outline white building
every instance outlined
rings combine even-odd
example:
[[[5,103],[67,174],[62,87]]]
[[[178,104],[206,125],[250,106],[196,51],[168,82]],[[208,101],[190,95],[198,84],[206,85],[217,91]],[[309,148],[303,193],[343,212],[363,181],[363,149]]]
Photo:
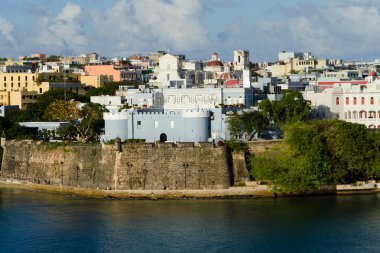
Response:
[[[169,54],[165,54],[159,58],[159,66],[155,71],[155,75],[149,82],[152,86],[156,86],[160,88],[166,88],[177,85],[186,87],[191,86],[192,82],[182,78],[182,71],[180,65],[179,57]]]
[[[367,88],[363,88],[363,86],[356,84],[336,84],[333,88],[329,88],[320,93],[312,92],[306,92],[304,95],[306,100],[310,100],[315,114],[317,116],[330,119],[334,118],[344,120],[349,122],[362,124],[369,128],[380,128],[380,80],[377,79],[372,82],[368,83]]]

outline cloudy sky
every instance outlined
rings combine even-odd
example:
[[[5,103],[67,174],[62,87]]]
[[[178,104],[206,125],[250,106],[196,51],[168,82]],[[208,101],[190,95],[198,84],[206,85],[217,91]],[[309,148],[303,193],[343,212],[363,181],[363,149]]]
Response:
[[[380,0],[225,0],[73,0],[69,1],[57,0],[3,0],[0,12],[0,56],[13,57],[35,53],[58,54],[72,55],[89,52],[97,52],[104,56],[128,56],[134,53],[146,53],[158,50],[169,50],[173,53],[186,54],[186,58],[201,59],[208,59],[213,51],[217,51],[222,59],[231,59],[234,49],[245,49],[250,51],[250,60],[255,61],[271,61],[276,59],[279,51],[310,51],[319,58],[339,58],[349,60],[372,60],[380,57],[380,32]]]

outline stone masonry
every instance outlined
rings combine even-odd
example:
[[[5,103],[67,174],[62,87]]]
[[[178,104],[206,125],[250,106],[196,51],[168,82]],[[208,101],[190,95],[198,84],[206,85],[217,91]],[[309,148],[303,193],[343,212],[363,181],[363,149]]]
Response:
[[[0,178],[22,180],[42,184],[58,185],[98,189],[131,190],[200,189],[216,189],[227,188],[231,185],[232,177],[228,164],[225,146],[215,146],[211,143],[177,143],[151,144],[153,143],[123,144],[120,152],[116,145],[86,145],[76,144],[66,145],[59,143],[46,144],[41,142],[27,141],[6,141],[3,146],[4,150]]]

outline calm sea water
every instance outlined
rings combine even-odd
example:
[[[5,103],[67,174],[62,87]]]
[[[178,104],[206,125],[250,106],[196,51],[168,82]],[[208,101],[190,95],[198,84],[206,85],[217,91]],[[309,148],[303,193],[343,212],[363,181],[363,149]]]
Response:
[[[15,189],[0,188],[0,252],[229,252],[380,252],[380,195],[352,196],[337,197],[333,196],[277,199],[229,200],[188,200],[154,201],[132,200],[94,200]]]

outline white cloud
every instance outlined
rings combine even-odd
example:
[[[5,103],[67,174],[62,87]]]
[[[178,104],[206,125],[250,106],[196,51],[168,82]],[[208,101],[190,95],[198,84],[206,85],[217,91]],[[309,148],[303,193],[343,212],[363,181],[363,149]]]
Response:
[[[82,11],[81,7],[79,5],[69,2],[61,11],[58,15],[46,15],[39,18],[37,25],[38,29],[35,38],[34,43],[38,47],[42,48],[53,53],[65,52],[69,51],[74,52],[78,52],[83,49],[87,42],[81,22],[83,22]]]
[[[151,51],[157,49],[171,49],[182,52],[206,46],[208,42],[207,35],[207,30],[201,25],[200,21],[202,13],[202,6],[199,0],[174,0],[170,1],[164,0],[158,0],[154,1],[146,0],[134,0],[130,1],[120,0],[103,13],[97,12],[92,12],[91,16],[97,37],[101,45],[106,40],[115,47],[108,49],[108,53],[114,53],[119,54],[143,51]]]
[[[257,34],[265,34],[264,37],[270,37],[279,39],[281,43],[272,42],[277,45],[283,45],[283,49],[304,50],[312,51],[316,56],[327,57],[347,58],[347,54],[354,57],[365,56],[370,59],[378,57],[377,53],[380,51],[380,44],[377,43],[378,37],[377,31],[380,26],[380,16],[379,1],[355,0],[348,1],[338,0],[332,1],[325,1],[316,5],[303,3],[294,8],[276,8],[286,18],[275,21],[261,21],[257,23]],[[270,30],[273,26],[277,30]]]
[[[13,45],[15,44],[15,40],[12,34],[12,33],[14,29],[14,25],[9,21],[5,18],[0,16],[0,32],[6,39],[9,42]]]

